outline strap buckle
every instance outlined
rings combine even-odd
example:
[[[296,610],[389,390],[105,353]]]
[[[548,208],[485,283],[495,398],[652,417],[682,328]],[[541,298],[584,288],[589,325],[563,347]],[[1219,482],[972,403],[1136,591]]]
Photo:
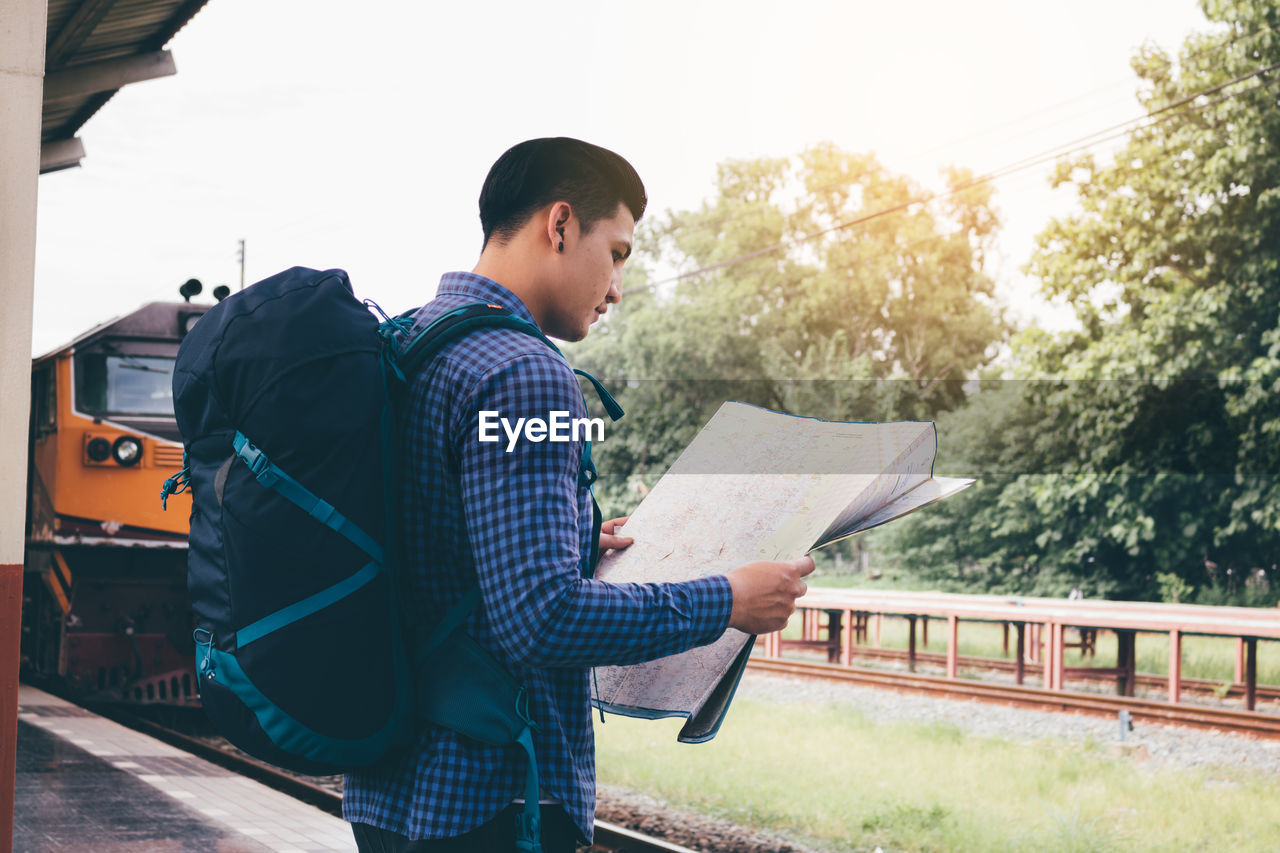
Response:
[[[247,465],[259,483],[266,487],[270,488],[278,479],[273,470],[272,463],[265,453],[250,442],[243,434],[237,431],[232,445],[236,452]]]
[[[254,445],[238,431],[235,449],[237,453],[246,463],[255,475],[259,475],[271,464],[266,454]]]

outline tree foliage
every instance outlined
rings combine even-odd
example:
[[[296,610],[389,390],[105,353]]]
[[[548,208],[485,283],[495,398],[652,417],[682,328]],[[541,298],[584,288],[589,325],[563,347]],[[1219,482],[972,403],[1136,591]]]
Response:
[[[1280,307],[1280,70],[1262,71],[1280,63],[1280,8],[1261,0],[1204,0],[1205,15],[1219,27],[1186,40],[1177,59],[1148,46],[1134,57],[1141,105],[1153,116],[1109,163],[1087,155],[1060,162],[1053,184],[1078,196],[1077,212],[1047,225],[1029,267],[1047,296],[1063,299],[1075,310],[1081,329],[1056,336],[1030,333],[1014,343],[1019,375],[1039,380],[1011,384],[944,426],[968,437],[963,462],[988,479],[929,519],[886,532],[882,542],[898,559],[952,580],[980,578],[987,587],[1057,591],[1079,584],[1096,594],[1155,596],[1163,588],[1200,589],[1202,599],[1246,589],[1264,599],[1268,573],[1275,570],[1280,539]],[[1024,454],[998,452],[1015,440],[1035,449]]]
[[[698,273],[663,283],[649,270],[630,271],[623,301],[573,354],[573,360],[604,380],[630,414],[612,428],[596,452],[611,510],[626,510],[665,469],[722,402],[735,399],[806,416],[862,420],[925,416],[957,406],[963,398],[960,381],[993,356],[1006,332],[983,261],[998,224],[986,187],[957,193],[926,204],[906,204],[926,194],[915,182],[887,170],[872,157],[821,144],[795,157],[729,161],[718,167],[714,196],[694,210],[669,212],[642,223],[636,242],[651,255],[650,267]],[[837,227],[899,205],[904,209],[847,227]],[[972,179],[957,170],[947,180],[956,188]]]

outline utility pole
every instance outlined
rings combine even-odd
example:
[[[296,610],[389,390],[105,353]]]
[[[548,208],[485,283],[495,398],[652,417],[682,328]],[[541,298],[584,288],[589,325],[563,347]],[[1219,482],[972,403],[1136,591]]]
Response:
[[[240,290],[243,290],[245,285],[245,239],[241,238],[239,242],[238,258],[240,265]]]

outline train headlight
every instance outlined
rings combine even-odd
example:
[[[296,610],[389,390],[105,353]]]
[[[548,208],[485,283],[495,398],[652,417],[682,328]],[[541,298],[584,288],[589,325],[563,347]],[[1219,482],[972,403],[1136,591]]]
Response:
[[[203,315],[203,311],[198,313],[181,313],[179,316],[179,337],[184,338],[194,327]]]
[[[142,446],[140,440],[131,436],[122,436],[113,443],[111,454],[117,463],[126,467],[131,466],[140,461],[142,454]]]

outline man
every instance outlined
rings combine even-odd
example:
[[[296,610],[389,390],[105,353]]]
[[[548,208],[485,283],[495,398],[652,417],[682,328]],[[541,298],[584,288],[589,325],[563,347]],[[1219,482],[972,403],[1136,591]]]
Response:
[[[713,641],[729,626],[754,634],[782,628],[814,565],[811,559],[746,564],[731,572],[677,584],[610,584],[588,578],[600,549],[625,547],[633,541],[618,534],[623,518],[603,523],[597,535],[589,489],[579,476],[581,442],[478,440],[480,412],[495,412],[510,423],[567,411],[574,418],[587,416],[578,381],[567,363],[540,340],[510,329],[482,329],[449,344],[414,377],[402,430],[404,563],[413,578],[412,610],[431,625],[478,582],[482,602],[463,627],[529,690],[541,784],[543,843],[546,853],[569,851],[593,832],[595,767],[589,700],[589,668],[646,661]],[[632,166],[614,153],[576,139],[535,139],[510,148],[492,167],[480,195],[483,252],[472,273],[446,273],[435,297],[415,318],[416,329],[459,305],[478,301],[502,305],[555,338],[579,341],[621,296],[621,276],[647,197]],[[440,727],[427,726],[411,749],[376,768],[347,776],[344,809],[362,851],[511,851],[526,762],[519,748],[489,746]]]

